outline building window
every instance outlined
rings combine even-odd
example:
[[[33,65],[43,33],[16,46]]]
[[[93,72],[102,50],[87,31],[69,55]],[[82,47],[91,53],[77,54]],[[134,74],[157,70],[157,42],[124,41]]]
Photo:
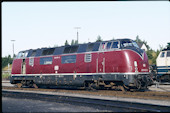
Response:
[[[71,55],[67,56],[62,56],[61,59],[62,64],[69,63],[75,63],[76,61],[76,55]],[[68,68],[69,68],[69,67],[68,66]]]
[[[40,58],[40,65],[43,65],[52,64],[52,57],[43,57],[45,58]]]
[[[85,58],[84,61],[87,62],[91,62],[92,58],[91,54],[85,54]]]

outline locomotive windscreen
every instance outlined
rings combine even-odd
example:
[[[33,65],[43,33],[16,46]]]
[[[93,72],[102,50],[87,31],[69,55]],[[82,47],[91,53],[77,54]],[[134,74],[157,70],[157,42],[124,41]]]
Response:
[[[143,50],[140,48],[139,47],[137,43],[135,41],[131,40],[121,40],[120,44],[121,42],[121,49],[130,49],[136,52],[141,56],[143,55],[144,50]]]

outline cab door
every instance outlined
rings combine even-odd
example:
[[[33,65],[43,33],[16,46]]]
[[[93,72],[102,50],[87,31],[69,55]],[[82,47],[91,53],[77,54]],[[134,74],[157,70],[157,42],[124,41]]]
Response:
[[[100,52],[99,54],[98,52],[98,73],[104,73],[105,71],[105,61],[104,52]]]
[[[22,61],[21,70],[21,74],[26,74],[26,63],[24,58]]]
[[[107,42],[101,42],[99,49],[98,57],[97,61],[98,59],[98,68],[97,66],[98,70],[98,73],[105,73],[105,54],[104,53],[106,49]]]
[[[26,74],[26,58],[28,54],[28,51],[23,51],[25,52],[21,52],[22,63],[21,64],[21,74]]]

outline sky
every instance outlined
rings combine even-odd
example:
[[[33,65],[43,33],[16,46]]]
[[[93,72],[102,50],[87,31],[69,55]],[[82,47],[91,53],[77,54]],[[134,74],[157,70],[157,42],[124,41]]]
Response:
[[[74,27],[81,27],[78,29],[79,37],[79,43],[95,42],[99,34],[104,41],[109,40],[116,39],[129,38],[135,40],[137,35],[138,35],[141,40],[145,40],[150,47],[154,50],[160,49],[160,45],[165,47],[170,40],[170,1],[105,1],[95,1],[91,2],[87,1],[82,2],[59,2],[2,2],[2,12],[1,16],[2,20],[2,40],[1,38],[2,46],[2,57],[13,55],[13,43],[14,43],[14,52],[16,55],[19,51],[31,49],[35,49],[44,47],[63,46],[67,39],[70,44],[73,38],[75,41],[77,38],[77,29]],[[15,40],[14,42],[10,40]]]

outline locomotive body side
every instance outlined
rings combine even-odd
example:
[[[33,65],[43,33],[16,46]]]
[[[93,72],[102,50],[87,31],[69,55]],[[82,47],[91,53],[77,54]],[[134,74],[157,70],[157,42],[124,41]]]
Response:
[[[157,76],[158,80],[170,82],[170,49],[164,49],[166,50],[162,50],[159,54],[156,60],[157,68]]]
[[[147,56],[145,52],[140,50],[136,47],[130,47],[121,46],[121,44],[128,43],[120,40],[116,42],[116,48],[112,43],[116,41],[104,42],[98,43],[98,47],[96,51],[82,52],[78,53],[60,54],[55,54],[44,56],[38,55],[40,56],[34,56],[24,57],[18,58],[13,61],[13,66],[12,70],[11,83],[16,84],[21,83],[29,86],[33,83],[40,85],[46,85],[69,86],[83,86],[88,87],[95,84],[97,88],[103,85],[106,86],[110,85],[111,88],[115,86],[124,84],[125,87],[142,89],[147,87],[149,68]],[[113,47],[107,46],[111,43]],[[33,53],[31,49],[30,54]],[[109,49],[106,47],[110,47]],[[132,42],[127,42],[130,43]]]

